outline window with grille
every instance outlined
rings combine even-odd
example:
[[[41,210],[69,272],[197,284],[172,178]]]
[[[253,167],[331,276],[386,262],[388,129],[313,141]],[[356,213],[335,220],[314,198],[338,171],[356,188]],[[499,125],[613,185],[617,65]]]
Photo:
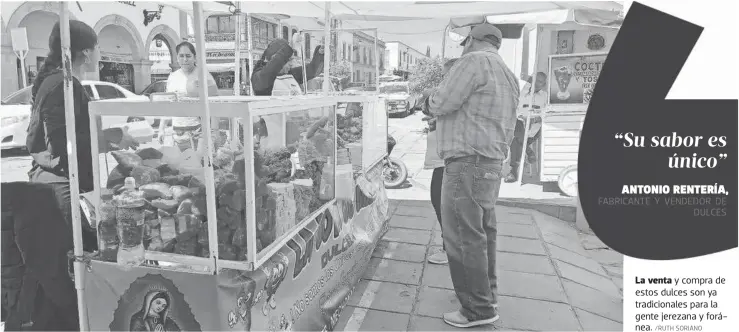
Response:
[[[235,17],[231,16],[217,15],[219,16],[210,16],[206,21],[206,33],[235,33]]]

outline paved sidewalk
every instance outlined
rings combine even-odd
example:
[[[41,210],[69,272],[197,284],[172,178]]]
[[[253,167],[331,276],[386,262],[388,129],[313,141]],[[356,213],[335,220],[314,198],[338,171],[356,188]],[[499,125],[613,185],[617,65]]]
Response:
[[[494,326],[488,325],[473,330],[598,331],[622,331],[622,256],[606,248],[594,236],[580,233],[569,224],[558,219],[534,211],[498,206],[497,210],[499,239],[498,246],[498,260],[500,300],[500,319]],[[439,249],[442,242],[440,229],[430,201],[392,201],[390,207],[392,215],[389,230],[376,249],[363,279],[356,288],[337,326],[337,331],[446,331],[457,330],[441,321],[442,314],[459,309],[447,265],[435,265],[427,263],[427,257]]]

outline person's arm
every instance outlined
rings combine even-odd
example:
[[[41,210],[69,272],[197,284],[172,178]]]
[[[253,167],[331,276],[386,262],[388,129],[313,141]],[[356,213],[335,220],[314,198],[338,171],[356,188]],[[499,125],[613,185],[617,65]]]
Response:
[[[517,107],[516,113],[518,118],[521,118],[525,116],[529,110],[531,101],[530,96],[526,96],[531,88],[531,84],[526,83],[520,92],[519,104]]]
[[[159,131],[158,137],[160,142],[161,143],[165,134],[166,124],[169,120],[174,119],[170,117],[161,117],[160,120],[158,131]],[[174,72],[172,72],[168,77],[166,84],[166,87],[165,92],[172,93],[170,92],[175,92],[174,89],[174,84],[173,82],[175,78],[173,78]]]
[[[273,55],[273,56],[265,66],[252,73],[251,81],[254,91],[261,91],[270,89],[273,86],[274,82],[283,66],[288,63],[289,60],[292,55],[293,51],[292,47],[286,45]]]
[[[480,67],[478,64],[479,59],[474,56],[464,56],[458,60],[457,64],[452,68],[437,90],[429,97],[429,109],[430,113],[437,116],[451,113],[460,109],[470,96],[479,86],[478,80]]]
[[[323,70],[323,66],[324,56],[320,51],[322,46],[317,46],[314,50],[313,56],[311,62],[306,67],[307,82],[316,77]],[[295,79],[299,84],[305,84],[303,77],[302,66],[290,68],[290,73]]]
[[[212,74],[208,73],[207,77],[208,85],[208,95],[211,96],[219,96],[219,92],[218,89],[217,84]]]
[[[60,84],[52,90],[51,95],[47,97],[45,105],[41,109],[46,135],[45,139],[47,144],[47,148],[51,155],[62,157],[63,161],[67,162],[67,151],[66,146],[67,142],[63,84]],[[103,153],[114,149],[111,144],[117,144],[121,142],[123,137],[123,130],[120,128],[113,128],[102,130],[102,125],[100,117],[96,119],[98,130],[99,153]],[[89,114],[81,114],[82,104],[90,101],[82,95],[84,90],[79,82],[75,80],[74,87],[74,98],[75,116],[89,116]],[[78,139],[90,139],[90,128],[76,128],[79,136],[88,135],[88,137],[78,137]]]

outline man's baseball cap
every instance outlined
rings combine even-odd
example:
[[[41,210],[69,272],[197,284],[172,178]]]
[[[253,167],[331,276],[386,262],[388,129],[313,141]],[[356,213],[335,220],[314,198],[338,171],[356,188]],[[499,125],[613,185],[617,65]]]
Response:
[[[467,37],[462,41],[460,45],[464,46],[470,38],[470,37],[476,39],[489,42],[494,45],[500,45],[502,40],[502,32],[498,28],[491,24],[487,23],[483,23],[473,27]]]

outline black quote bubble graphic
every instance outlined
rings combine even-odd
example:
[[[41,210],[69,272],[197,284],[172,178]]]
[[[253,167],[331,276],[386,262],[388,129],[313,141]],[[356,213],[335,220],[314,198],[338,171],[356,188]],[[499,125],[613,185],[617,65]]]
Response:
[[[737,147],[737,100],[664,100],[702,32],[703,28],[635,2],[627,14],[605,62],[591,100],[580,140],[578,163],[579,196],[584,214],[593,232],[608,246],[625,255],[641,259],[664,260],[697,257],[737,247]],[[715,185],[723,185],[728,194],[705,194],[673,195],[673,185]],[[674,133],[681,137],[702,136],[698,147],[651,147],[654,135],[663,141],[671,140]],[[665,195],[651,194],[622,195],[623,185],[667,185],[671,192]],[[687,84],[698,87],[719,84],[711,78],[726,75],[720,63],[707,63],[705,77]],[[688,166],[716,165],[712,168],[670,168],[669,161],[673,156],[688,157]],[[644,137],[644,147],[623,147],[636,137]],[[709,147],[710,140],[719,145],[722,135],[726,144],[722,147]],[[681,198],[677,205],[667,205],[668,198]],[[635,200],[618,202],[617,198],[630,198]],[[713,45],[718,53],[723,45]]]

